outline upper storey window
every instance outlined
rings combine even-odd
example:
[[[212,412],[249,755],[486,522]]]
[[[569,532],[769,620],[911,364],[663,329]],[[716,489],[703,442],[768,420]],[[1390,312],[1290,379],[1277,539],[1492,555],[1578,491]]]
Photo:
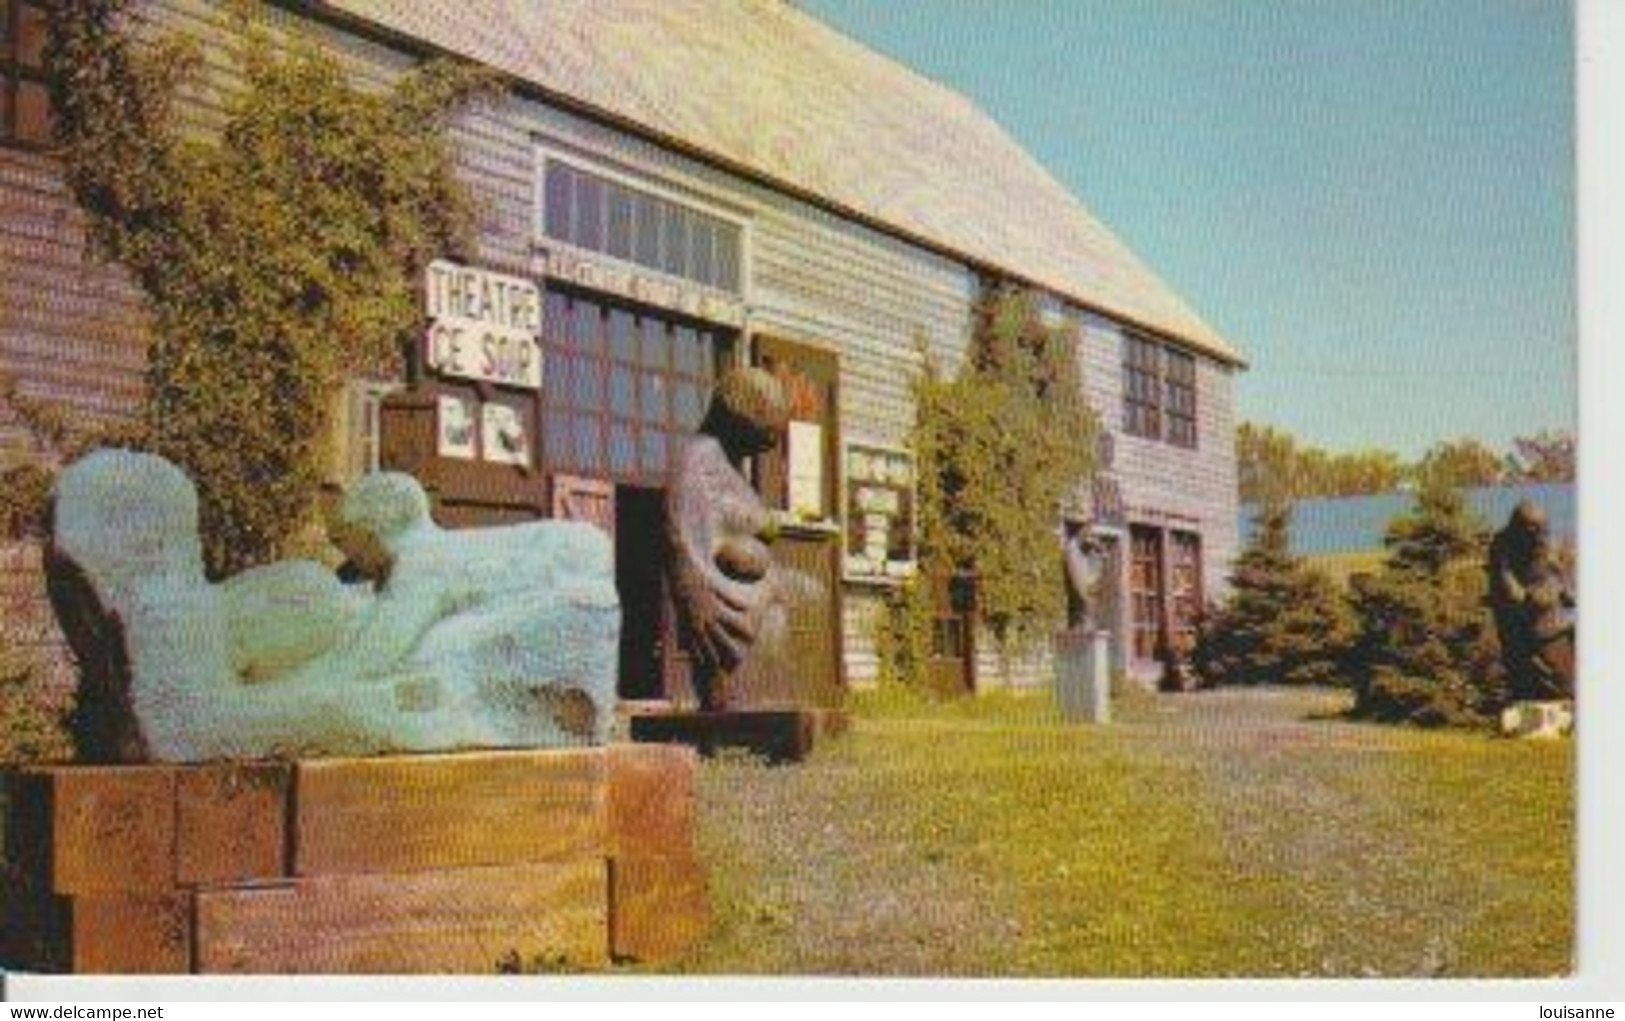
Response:
[[[1124,431],[1131,435],[1164,440],[1174,445],[1194,449],[1197,445],[1196,356],[1134,333],[1124,333],[1123,352]]]
[[[46,75],[43,66],[47,24],[46,5],[36,0],[0,0],[0,143],[35,148],[47,146],[52,142],[52,114]]]
[[[721,291],[739,293],[742,231],[737,223],[556,159],[545,161],[543,198],[543,231],[546,237]]]

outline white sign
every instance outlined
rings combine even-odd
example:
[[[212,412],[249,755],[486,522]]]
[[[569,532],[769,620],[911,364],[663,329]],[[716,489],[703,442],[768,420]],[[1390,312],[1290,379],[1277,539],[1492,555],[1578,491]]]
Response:
[[[625,298],[640,303],[737,328],[742,327],[745,319],[744,304],[739,298],[663,275],[658,275],[629,263],[589,255],[572,248],[556,247],[557,243],[550,241],[541,269],[547,277],[568,282],[589,289]]]
[[[426,281],[426,306],[431,323],[426,337],[425,360],[431,370],[453,377],[537,390],[542,386],[543,358],[540,343],[542,298],[540,288],[532,281],[438,260],[429,266]]]
[[[788,508],[791,514],[802,520],[821,520],[826,516],[824,474],[824,430],[819,424],[793,420],[789,423],[787,441],[788,483]]]
[[[475,436],[476,420],[469,401],[457,396],[442,394],[437,399],[437,453],[443,457],[470,460],[476,458],[476,441]]]
[[[491,402],[483,405],[481,438],[484,460],[493,463],[520,466],[528,466],[530,462],[530,443],[522,418],[516,409],[505,404]]]

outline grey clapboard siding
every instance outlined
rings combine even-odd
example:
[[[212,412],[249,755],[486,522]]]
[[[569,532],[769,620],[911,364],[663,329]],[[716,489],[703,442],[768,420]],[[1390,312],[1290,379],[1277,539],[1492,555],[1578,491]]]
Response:
[[[749,329],[830,347],[840,353],[842,435],[901,444],[912,426],[911,386],[922,366],[920,343],[950,372],[963,358],[978,281],[964,265],[609,126],[523,96],[506,95],[458,117],[451,131],[460,173],[477,203],[479,261],[510,272],[530,273],[535,249],[535,173],[538,145],[567,149],[731,210],[749,222]],[[116,270],[84,262],[81,222],[49,158],[0,151],[0,315],[0,364],[22,376],[25,387],[98,417],[128,415],[139,399],[146,336],[139,298]],[[1204,358],[1200,374],[1201,448],[1196,454],[1123,438],[1118,447],[1128,502],[1201,519],[1210,579],[1219,579],[1234,548],[1235,505],[1230,372]],[[182,115],[193,130],[218,124],[223,101],[242,85],[228,49],[233,17],[226,6],[206,0],[151,0],[134,10],[135,27],[144,39],[178,30],[201,40],[206,71],[186,92]],[[346,70],[367,87],[384,87],[416,63],[415,57],[278,8],[259,4],[251,12],[273,47],[299,34],[339,57]],[[1104,320],[1091,320],[1084,342],[1089,395],[1109,425],[1120,416],[1118,328]],[[844,607],[848,678],[860,685],[875,675],[872,633],[878,594],[849,586]],[[1008,678],[990,652],[981,679],[988,684],[1034,684],[1048,679],[1046,657],[1012,665]],[[0,455],[23,456],[27,445],[0,413]]]

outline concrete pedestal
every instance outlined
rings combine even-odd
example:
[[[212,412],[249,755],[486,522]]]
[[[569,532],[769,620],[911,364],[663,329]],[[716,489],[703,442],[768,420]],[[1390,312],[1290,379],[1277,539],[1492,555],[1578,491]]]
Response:
[[[695,755],[684,748],[622,745],[598,749],[500,752],[191,766],[63,767],[24,770],[8,775],[5,825],[9,888],[0,892],[0,964],[18,970],[108,973],[484,973],[597,969],[615,960],[662,961],[682,955],[703,935],[708,921],[707,881],[694,844]]]
[[[1056,676],[1056,693],[1062,717],[1069,722],[1110,723],[1110,650],[1109,633],[1104,631],[1070,630],[1057,635],[1055,664]]]
[[[1502,734],[1509,737],[1528,738],[1556,738],[1571,734],[1574,726],[1574,711],[1572,701],[1562,700],[1558,701],[1522,701],[1514,703],[1503,710],[1500,721]]]

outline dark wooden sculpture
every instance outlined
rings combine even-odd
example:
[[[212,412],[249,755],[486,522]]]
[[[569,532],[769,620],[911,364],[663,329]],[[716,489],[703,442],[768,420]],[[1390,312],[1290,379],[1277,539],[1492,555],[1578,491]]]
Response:
[[[773,535],[773,518],[743,472],[745,460],[776,447],[788,420],[788,404],[779,381],[761,369],[739,368],[723,374],[699,433],[686,441],[667,494],[667,529],[672,558],[671,575],[676,604],[695,656],[694,686],[703,710],[728,709],[727,682],[738,670],[762,634],[772,607],[784,600],[768,547]]]
[[[1525,499],[1514,509],[1506,525],[1493,537],[1487,562],[1491,607],[1494,614],[1511,701],[1566,699],[1572,697],[1574,682],[1574,624],[1566,612],[1576,603],[1552,554],[1546,516],[1542,510]]]

